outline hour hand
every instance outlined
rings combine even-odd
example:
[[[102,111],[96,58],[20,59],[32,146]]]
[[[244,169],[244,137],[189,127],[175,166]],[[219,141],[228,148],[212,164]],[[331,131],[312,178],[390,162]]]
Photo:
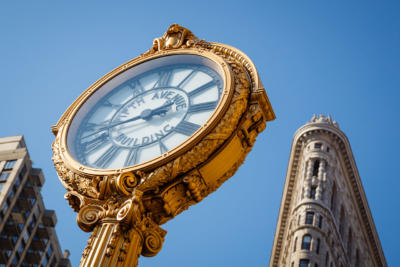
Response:
[[[167,102],[162,106],[154,110],[153,109],[152,115],[161,115],[161,116],[170,110],[173,103],[174,102],[167,101],[169,102]]]
[[[141,116],[142,119],[147,120],[151,119],[153,115],[160,115],[164,114],[169,110],[170,110],[173,103],[174,102],[167,101],[165,104],[153,110],[149,109],[143,110],[140,116]]]

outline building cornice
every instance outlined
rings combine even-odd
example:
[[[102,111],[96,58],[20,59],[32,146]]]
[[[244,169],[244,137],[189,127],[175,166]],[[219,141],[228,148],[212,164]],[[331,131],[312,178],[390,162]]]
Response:
[[[298,178],[299,164],[301,153],[304,148],[303,143],[310,137],[316,135],[327,135],[334,139],[344,164],[344,168],[346,171],[345,176],[351,188],[352,196],[355,203],[358,208],[357,213],[360,219],[362,225],[362,229],[367,240],[368,246],[371,252],[372,258],[376,266],[386,267],[387,265],[372,216],[370,210],[350,145],[347,137],[338,127],[337,123],[330,120],[322,121],[316,121],[313,117],[313,122],[307,124],[299,129],[295,134],[292,145],[290,158],[287,173],[277,225],[270,261],[270,267],[278,267],[282,254],[282,248],[285,231],[287,229],[293,203],[294,187]]]

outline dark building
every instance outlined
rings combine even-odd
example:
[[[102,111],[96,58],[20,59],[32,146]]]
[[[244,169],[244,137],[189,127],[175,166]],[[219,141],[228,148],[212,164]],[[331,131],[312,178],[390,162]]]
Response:
[[[52,210],[46,210],[42,198],[40,191],[44,182],[44,178],[41,169],[32,168],[29,156],[24,140],[23,136],[14,136],[12,137],[0,138],[0,266],[71,266],[70,262],[68,258],[69,251],[62,253],[58,239],[54,228],[57,222],[56,213]]]

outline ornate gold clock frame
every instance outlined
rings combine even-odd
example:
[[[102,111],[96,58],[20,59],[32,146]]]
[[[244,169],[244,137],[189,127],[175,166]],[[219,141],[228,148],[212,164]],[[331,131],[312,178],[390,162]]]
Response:
[[[56,137],[52,147],[54,152],[53,161],[59,177],[67,191],[65,197],[74,211],[78,212],[77,222],[81,229],[88,232],[93,232],[82,255],[81,266],[137,266],[139,255],[154,256],[161,250],[166,231],[158,226],[163,224],[216,190],[220,185],[234,174],[252,148],[258,134],[265,129],[267,122],[276,118],[253,62],[242,52],[228,45],[199,40],[190,30],[173,23],[162,37],[155,39],[150,50],[136,58],[122,65],[100,79],[85,91],[67,110],[52,130]],[[175,54],[186,54],[199,55],[210,59],[223,69],[225,83],[221,103],[212,116],[196,133],[180,146],[151,161],[125,168],[110,170],[98,170],[84,166],[73,159],[68,151],[66,140],[70,124],[79,107],[101,86],[117,75],[147,60]]]

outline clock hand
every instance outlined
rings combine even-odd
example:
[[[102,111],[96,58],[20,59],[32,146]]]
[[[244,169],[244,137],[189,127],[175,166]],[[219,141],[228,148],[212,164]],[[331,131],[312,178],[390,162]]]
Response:
[[[117,122],[113,124],[105,126],[100,128],[95,132],[91,134],[87,135],[81,138],[86,138],[95,135],[104,130],[106,130],[112,128],[116,126],[141,119],[147,120],[152,118],[153,115],[158,115],[168,111],[173,103],[174,102],[167,101],[164,105],[153,110],[150,109],[146,109],[142,111],[140,115],[124,121]]]
[[[170,102],[166,104],[153,110],[149,109],[146,109],[142,111],[140,115],[124,121],[117,122],[113,124],[109,125],[103,128],[112,128],[118,125],[134,121],[140,119],[144,119],[146,120],[150,118],[154,115],[158,115],[160,113],[168,111],[169,110],[165,108],[171,107],[170,106],[174,103]]]
[[[152,118],[152,116],[157,115],[161,115],[159,114],[165,113],[169,110],[173,103],[173,102],[168,101],[161,106],[153,110],[148,109],[143,111],[141,114],[142,118],[142,119],[147,120]]]
[[[118,125],[133,121],[137,120],[142,118],[140,114],[139,116],[137,116],[127,120],[118,122],[111,125],[109,125],[99,128],[94,132],[85,136],[81,137],[84,138],[90,137],[99,133],[105,130],[109,129]]]

